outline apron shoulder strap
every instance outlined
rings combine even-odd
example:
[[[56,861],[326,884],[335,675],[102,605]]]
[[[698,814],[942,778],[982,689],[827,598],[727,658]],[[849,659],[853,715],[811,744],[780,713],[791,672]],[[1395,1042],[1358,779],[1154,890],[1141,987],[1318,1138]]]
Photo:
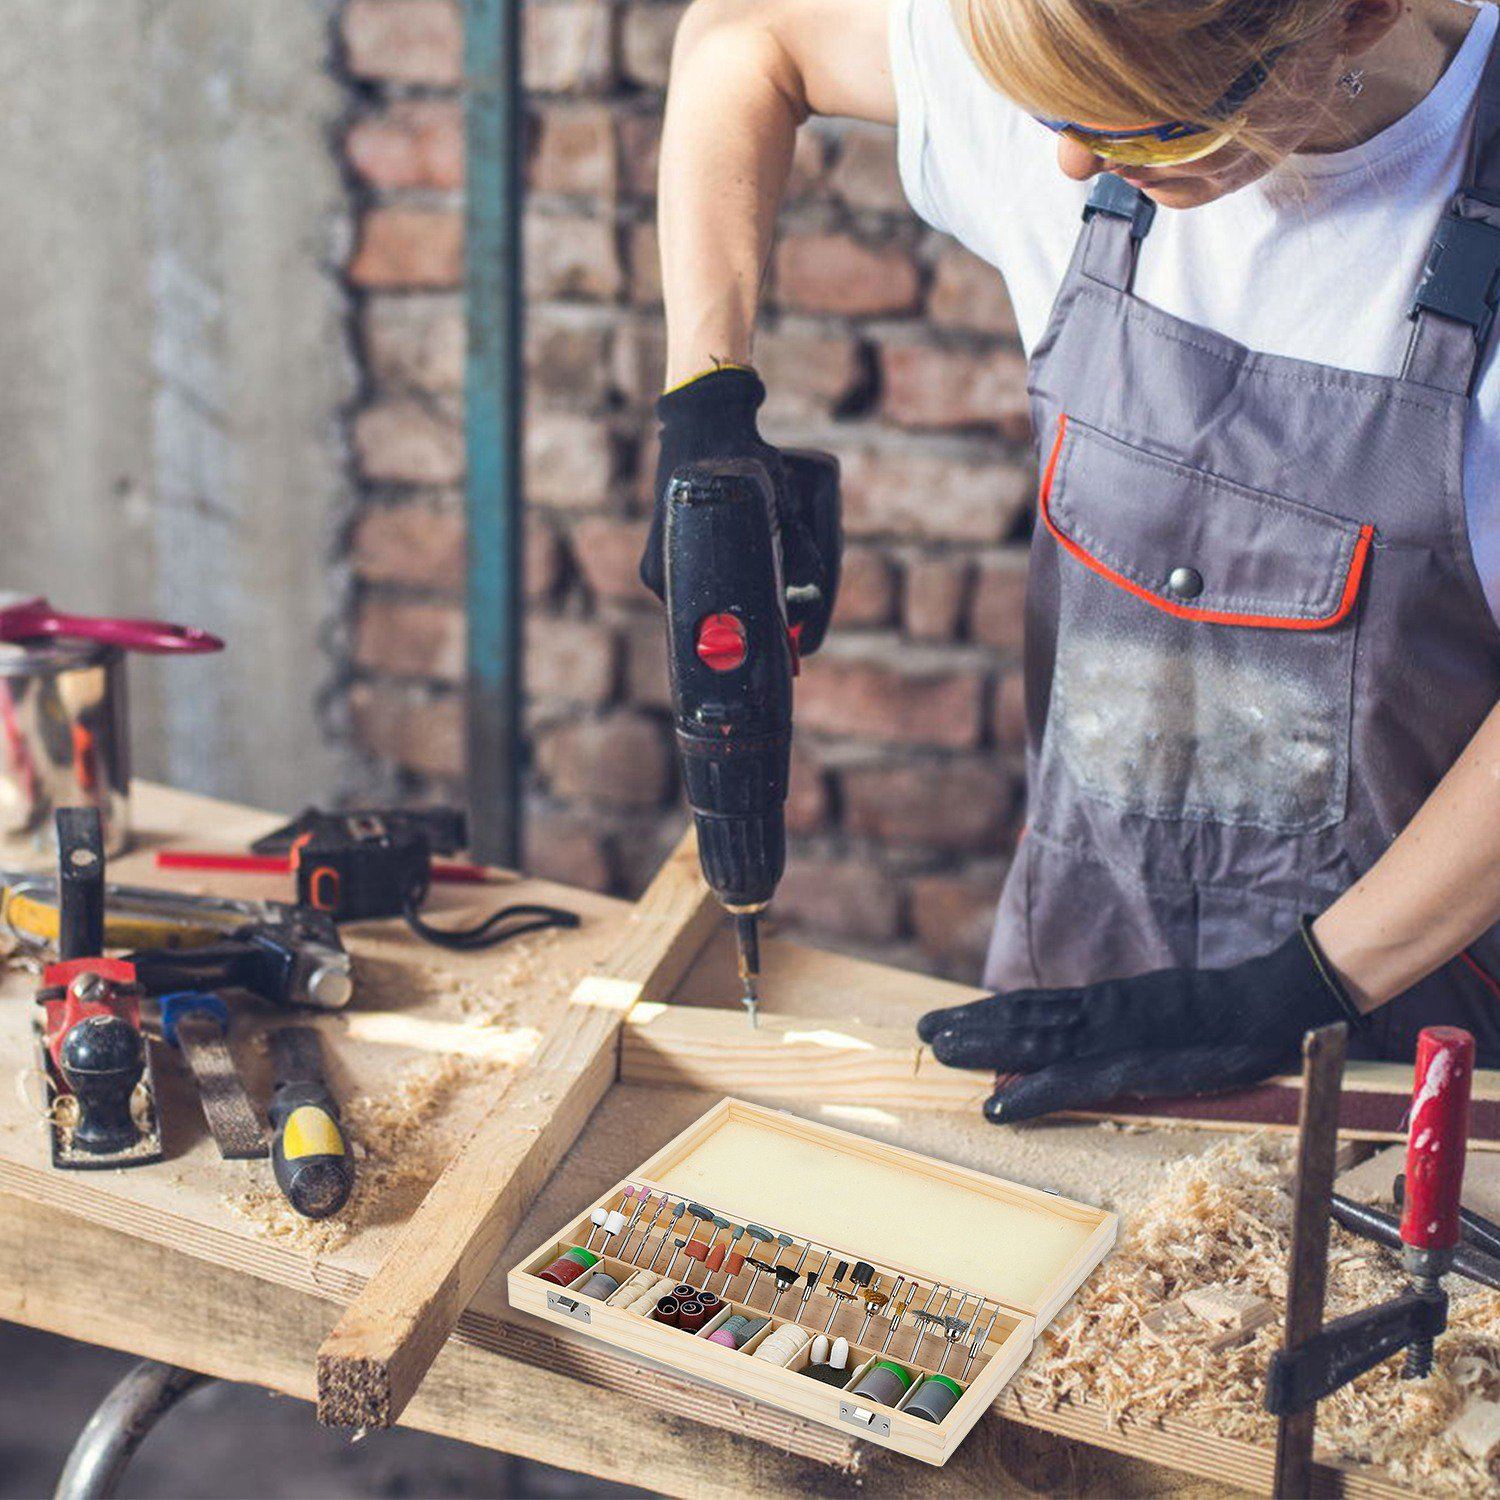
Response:
[[[1127,293],[1131,289],[1140,242],[1149,232],[1157,206],[1141,192],[1110,172],[1096,177],[1083,211],[1084,226],[1077,251],[1077,267],[1093,279]]]
[[[1492,44],[1478,89],[1464,181],[1452,204],[1439,221],[1409,313],[1413,326],[1402,371],[1403,379],[1457,394],[1468,394],[1472,389],[1489,337],[1500,295],[1500,44]]]

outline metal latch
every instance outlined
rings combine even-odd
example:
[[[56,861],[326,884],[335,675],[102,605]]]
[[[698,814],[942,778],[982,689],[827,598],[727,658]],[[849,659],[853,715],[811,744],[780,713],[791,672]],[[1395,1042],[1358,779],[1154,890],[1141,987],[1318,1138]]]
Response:
[[[890,1437],[891,1427],[889,1418],[846,1401],[841,1401],[839,1409],[840,1420],[883,1437]]]
[[[549,1311],[558,1312],[587,1324],[591,1322],[590,1308],[578,1300],[553,1292],[547,1292],[547,1306]]]

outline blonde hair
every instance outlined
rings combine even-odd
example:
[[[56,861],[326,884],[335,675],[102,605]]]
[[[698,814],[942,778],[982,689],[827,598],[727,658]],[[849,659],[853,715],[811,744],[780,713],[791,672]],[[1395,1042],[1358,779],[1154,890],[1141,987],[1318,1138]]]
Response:
[[[1204,124],[1214,104],[1244,71],[1277,50],[1314,35],[1345,9],[1348,0],[952,0],[960,31],[980,68],[994,86],[1024,108],[1040,116],[1104,124],[1182,119]]]

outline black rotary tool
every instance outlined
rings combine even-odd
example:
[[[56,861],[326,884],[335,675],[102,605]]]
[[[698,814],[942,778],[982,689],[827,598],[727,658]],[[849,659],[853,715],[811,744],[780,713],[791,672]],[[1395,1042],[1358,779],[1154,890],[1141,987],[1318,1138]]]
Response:
[[[801,656],[816,651],[826,632],[836,598],[841,544],[837,461],[825,453],[784,452],[784,476],[774,477],[759,460],[734,459],[688,465],[675,471],[667,489],[664,534],[664,573],[675,731],[705,879],[733,918],[744,1001],[753,1025],[758,1007],[758,923],[785,869],[785,809],[792,733],[792,682]]]

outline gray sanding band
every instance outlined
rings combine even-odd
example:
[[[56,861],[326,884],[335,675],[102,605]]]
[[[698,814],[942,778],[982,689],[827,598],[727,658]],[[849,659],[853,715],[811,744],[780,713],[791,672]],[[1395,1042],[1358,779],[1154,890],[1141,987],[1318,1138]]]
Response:
[[[893,1407],[898,1405],[905,1393],[906,1388],[892,1370],[878,1365],[868,1371],[853,1390],[853,1394],[864,1396],[882,1405]]]
[[[930,1422],[938,1423],[945,1419],[959,1399],[958,1393],[944,1381],[926,1379],[903,1410],[908,1414]]]
[[[604,1300],[618,1290],[619,1284],[618,1280],[606,1272],[596,1272],[577,1288],[577,1295]]]

